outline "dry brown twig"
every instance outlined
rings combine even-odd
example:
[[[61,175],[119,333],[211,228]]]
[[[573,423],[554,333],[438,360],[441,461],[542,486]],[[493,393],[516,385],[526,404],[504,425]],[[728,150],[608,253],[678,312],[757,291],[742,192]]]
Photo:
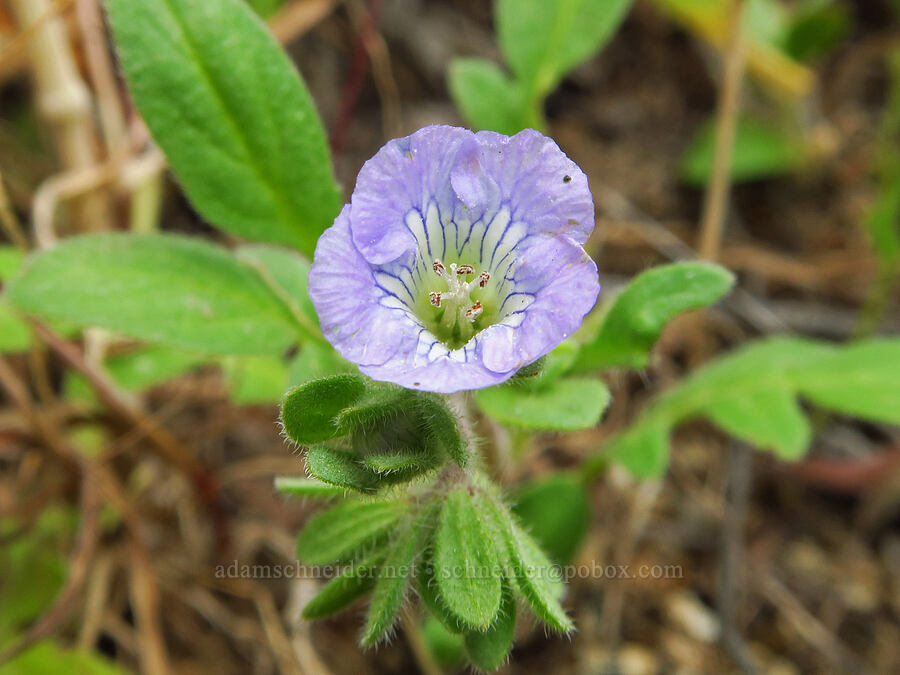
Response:
[[[739,106],[739,98],[746,57],[746,37],[742,26],[744,0],[732,0],[729,19],[730,23],[728,46],[725,52],[723,77],[717,106],[713,168],[704,200],[701,222],[701,238],[699,248],[700,258],[714,260],[718,258],[728,205],[728,197],[731,181],[731,169]]]
[[[10,0],[10,4],[24,31],[39,23],[26,42],[34,79],[38,113],[52,133],[63,170],[83,170],[96,165],[98,158],[92,114],[92,94],[81,78],[63,19],[56,13],[47,14],[51,6],[48,0]],[[112,217],[111,206],[106,194],[85,194],[75,203],[76,228],[82,231],[111,229]]]
[[[7,235],[12,243],[21,249],[27,251],[29,248],[29,242],[24,230],[14,212],[6,189],[2,173],[0,171],[0,227]]]
[[[338,0],[297,0],[286,5],[269,19],[268,23],[271,31],[276,39],[282,44],[287,44],[305,33],[330,14],[339,3]]]
[[[137,637],[138,652],[142,671],[150,675],[167,675],[171,670],[160,623],[159,592],[156,577],[151,565],[148,552],[138,537],[133,537],[131,550],[130,595],[138,626]]]
[[[196,497],[210,513],[219,548],[226,549],[229,540],[225,515],[219,503],[219,486],[211,472],[176,438],[143,409],[137,400],[120,392],[107,374],[87,361],[79,349],[36,320],[30,320],[37,336],[45,342],[68,366],[84,375],[101,402],[114,413],[139,430],[146,436],[161,457],[181,470],[192,481]]]
[[[54,0],[52,4],[46,6],[33,22],[27,26],[7,44],[0,54],[0,74],[5,74],[13,69],[13,64],[17,63],[19,58],[45,24],[66,11],[73,0]]]

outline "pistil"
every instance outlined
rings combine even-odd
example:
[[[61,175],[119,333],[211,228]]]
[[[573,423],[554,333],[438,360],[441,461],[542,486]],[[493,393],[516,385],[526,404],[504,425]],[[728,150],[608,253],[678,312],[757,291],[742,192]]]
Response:
[[[451,333],[468,333],[471,329],[462,328],[468,324],[473,324],[484,311],[481,301],[474,301],[470,296],[471,292],[477,288],[485,288],[490,279],[490,272],[483,271],[470,281],[465,280],[469,276],[475,274],[475,267],[467,264],[459,265],[452,263],[446,267],[440,259],[434,259],[433,268],[436,275],[444,279],[447,285],[447,291],[439,292],[433,291],[429,293],[430,304],[437,308],[444,308],[441,324]]]

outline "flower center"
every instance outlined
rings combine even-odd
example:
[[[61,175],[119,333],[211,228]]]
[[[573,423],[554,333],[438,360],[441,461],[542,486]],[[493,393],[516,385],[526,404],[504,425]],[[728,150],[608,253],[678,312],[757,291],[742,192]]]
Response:
[[[473,265],[452,263],[446,266],[440,259],[435,259],[432,266],[434,273],[446,283],[446,290],[429,291],[429,303],[431,307],[431,320],[426,322],[434,334],[449,347],[455,349],[463,346],[478,332],[492,323],[496,308],[484,292],[492,277],[488,271],[481,271],[476,275]]]

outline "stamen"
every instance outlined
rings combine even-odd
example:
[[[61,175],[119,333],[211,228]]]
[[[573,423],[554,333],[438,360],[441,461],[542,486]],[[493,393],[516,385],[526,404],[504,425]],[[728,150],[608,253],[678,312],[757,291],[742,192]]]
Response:
[[[490,273],[486,271],[482,271],[479,277],[479,286],[483,288],[485,287],[490,279]]]
[[[456,270],[457,275],[466,275],[474,273],[474,269],[472,265],[460,265]]]
[[[433,269],[436,274],[441,277],[445,276],[445,268],[443,264],[439,259],[435,259],[433,263]]]
[[[471,307],[465,311],[465,316],[470,322],[474,322],[483,312],[483,308],[482,304],[479,300]]]
[[[429,294],[430,304],[439,308],[441,305],[441,293],[437,292],[432,292]]]

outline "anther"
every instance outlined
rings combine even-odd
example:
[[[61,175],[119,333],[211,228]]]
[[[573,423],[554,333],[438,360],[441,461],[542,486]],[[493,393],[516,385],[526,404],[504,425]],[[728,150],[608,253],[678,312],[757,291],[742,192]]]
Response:
[[[435,259],[433,263],[433,269],[435,273],[439,276],[443,277],[445,274],[445,268],[443,264],[439,259]]]
[[[473,266],[469,265],[460,265],[456,270],[457,275],[464,275],[473,274],[474,270]]]
[[[482,271],[479,277],[479,286],[483,288],[485,287],[490,279],[490,273],[486,271]]]
[[[465,316],[470,322],[474,322],[483,312],[483,308],[482,304],[479,300],[471,307],[465,311]]]
[[[430,304],[436,307],[441,307],[441,293],[437,292],[432,292],[429,294]]]

